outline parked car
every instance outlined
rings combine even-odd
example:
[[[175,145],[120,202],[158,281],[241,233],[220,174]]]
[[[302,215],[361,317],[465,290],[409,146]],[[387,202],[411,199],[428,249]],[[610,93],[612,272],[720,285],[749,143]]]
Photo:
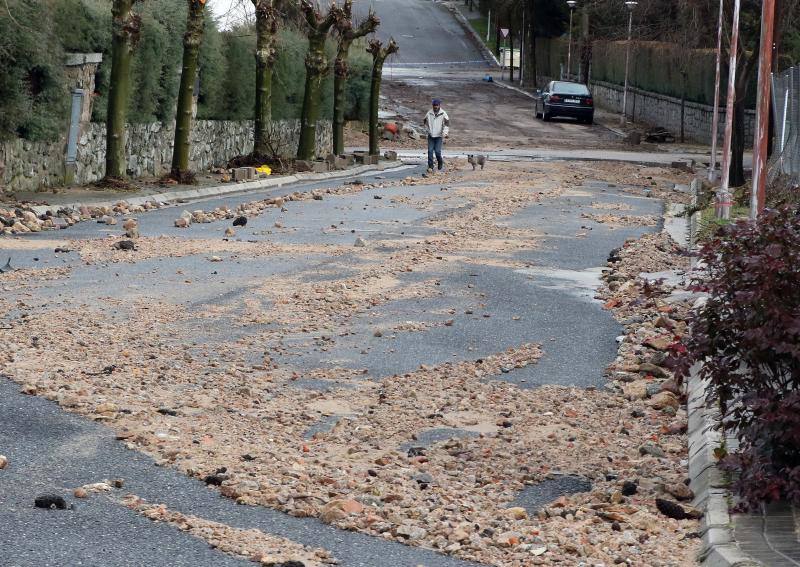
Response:
[[[537,91],[535,106],[536,117],[547,121],[556,116],[577,118],[579,122],[589,124],[593,123],[594,110],[593,97],[587,86],[580,83],[565,81],[551,81],[542,89]]]

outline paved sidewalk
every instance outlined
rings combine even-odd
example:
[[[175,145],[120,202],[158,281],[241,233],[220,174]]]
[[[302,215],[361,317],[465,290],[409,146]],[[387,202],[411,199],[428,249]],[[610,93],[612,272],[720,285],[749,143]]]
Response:
[[[765,507],[761,513],[732,513],[731,508],[735,500],[729,489],[728,475],[718,467],[714,451],[723,445],[723,435],[715,426],[719,419],[719,412],[705,406],[705,385],[694,372],[689,381],[688,407],[689,413],[689,470],[691,481],[690,486],[696,495],[693,505],[704,511],[700,532],[704,545],[699,557],[700,564],[706,567],[800,567],[800,514],[787,503],[776,503]],[[728,433],[725,437],[724,443],[729,451],[735,451],[739,445],[737,439]]]
[[[499,161],[603,161],[635,163],[644,166],[669,166],[674,162],[685,162],[697,160],[698,155],[687,153],[658,153],[642,151],[631,151],[563,148],[559,149],[537,148],[528,149],[501,149],[483,152],[490,160]],[[399,158],[405,160],[420,160],[426,157],[426,152],[421,150],[405,150],[401,149],[397,151]],[[466,158],[468,153],[474,152],[466,150],[443,150],[444,158]]]
[[[396,171],[413,167],[398,161],[383,161],[376,165],[368,165],[321,173],[296,173],[292,175],[268,177],[242,183],[230,183],[202,186],[180,186],[167,191],[157,188],[126,192],[85,191],[68,192],[52,195],[45,193],[25,194],[29,199],[48,203],[31,207],[38,215],[54,208],[71,208],[76,209],[82,206],[111,206],[123,200],[130,205],[138,205],[154,201],[164,203],[193,201],[227,195],[241,194],[271,188],[277,188],[302,182],[325,181],[367,175],[376,175],[386,171]]]
[[[740,548],[753,559],[768,567],[800,567],[800,538],[798,532],[800,528],[800,512],[787,503],[776,503],[765,507],[761,514],[737,514],[733,516],[734,536]]]

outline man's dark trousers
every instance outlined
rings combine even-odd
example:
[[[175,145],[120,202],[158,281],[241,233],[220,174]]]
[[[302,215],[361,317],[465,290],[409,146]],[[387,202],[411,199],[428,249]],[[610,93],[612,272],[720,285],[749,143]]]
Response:
[[[443,137],[434,137],[428,136],[427,140],[428,142],[428,168],[433,170],[434,164],[434,152],[439,170],[443,170],[443,164],[442,152]]]

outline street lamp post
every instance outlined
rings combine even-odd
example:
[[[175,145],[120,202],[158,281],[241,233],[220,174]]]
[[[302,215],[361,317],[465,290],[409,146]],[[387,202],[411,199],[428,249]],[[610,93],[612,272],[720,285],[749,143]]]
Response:
[[[628,32],[628,36],[626,48],[626,56],[625,73],[622,110],[621,119],[621,124],[624,124],[626,120],[627,107],[628,85],[629,72],[630,52],[632,37],[632,25],[633,9],[637,6],[638,1],[629,0],[624,2],[629,11]]]
[[[567,4],[570,10],[569,31],[568,57],[567,66],[567,79],[569,80],[571,72],[571,53],[572,41],[573,19],[574,10],[577,4],[577,0],[567,0]]]

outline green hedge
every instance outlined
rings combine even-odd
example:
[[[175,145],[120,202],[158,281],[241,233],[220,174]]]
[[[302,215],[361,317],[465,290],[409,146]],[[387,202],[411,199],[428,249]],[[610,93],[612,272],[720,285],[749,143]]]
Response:
[[[42,10],[38,0],[8,0],[8,10],[4,3],[0,12],[0,138],[7,138],[19,135],[34,140],[51,138],[59,132],[57,122],[48,119],[52,112],[62,117],[66,111],[67,93],[63,86],[61,62],[63,58],[63,51],[56,38],[53,12]]]
[[[638,88],[681,99],[685,76],[685,91],[687,100],[705,104],[712,104],[715,84],[716,60],[715,50],[685,50],[674,44],[655,42],[632,43],[630,62],[630,84]],[[624,85],[626,42],[594,42],[593,49],[592,78],[598,80]]]
[[[33,140],[53,140],[65,132],[69,97],[64,80],[64,53],[69,52],[98,52],[104,55],[96,77],[96,97],[93,108],[93,120],[103,122],[106,115],[111,42],[111,16],[109,0],[8,0],[10,10],[0,9],[0,138],[22,137]],[[135,123],[173,120],[181,69],[182,43],[187,9],[185,0],[150,0],[138,4],[142,18],[142,32],[132,65],[132,85],[128,121]],[[222,31],[209,14],[199,61],[200,90],[198,94],[198,119],[240,120],[253,118],[255,78],[255,32],[251,26]],[[274,74],[273,119],[299,118],[302,103],[305,75],[304,60],[308,41],[300,31],[289,28],[281,30],[278,40],[278,57]],[[348,86],[348,119],[367,119],[371,60],[361,45],[354,45],[351,51],[351,80]],[[332,76],[328,76],[324,87],[323,118],[332,117]],[[326,48],[332,61],[335,45],[332,39]]]
[[[683,50],[675,44],[659,42],[636,42],[632,45],[628,84],[637,88],[681,99],[683,84],[682,70],[686,71],[686,100],[709,105],[713,104],[716,58],[714,49]],[[620,85],[624,84],[626,41],[593,41],[591,79]],[[536,44],[538,72],[541,76],[558,77],[561,64],[567,64],[567,38],[552,39],[538,38]],[[577,42],[573,42],[572,73],[577,75],[580,63],[580,54]],[[721,97],[725,96],[727,76],[723,65]],[[755,103],[755,89],[751,88],[748,93],[748,105]]]

